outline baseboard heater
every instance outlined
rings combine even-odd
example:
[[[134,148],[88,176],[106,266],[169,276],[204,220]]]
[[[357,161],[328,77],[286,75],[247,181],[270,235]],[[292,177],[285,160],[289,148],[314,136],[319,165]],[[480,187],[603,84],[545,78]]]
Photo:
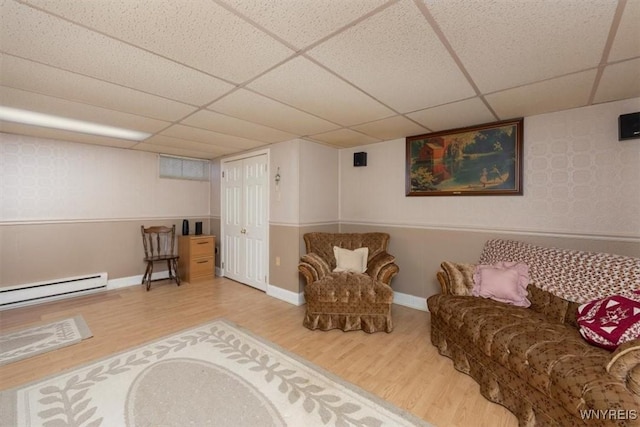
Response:
[[[42,303],[69,297],[95,292],[101,290],[106,290],[107,284],[107,272],[54,280],[52,281],[39,282],[2,288],[0,288],[0,310],[4,310],[33,304]]]

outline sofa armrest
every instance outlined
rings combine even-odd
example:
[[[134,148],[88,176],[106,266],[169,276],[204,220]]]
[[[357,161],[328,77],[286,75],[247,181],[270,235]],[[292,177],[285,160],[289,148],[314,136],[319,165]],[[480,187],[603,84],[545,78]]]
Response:
[[[607,372],[614,377],[624,383],[629,391],[635,395],[640,396],[640,338],[633,340],[625,343],[621,345],[612,353],[606,366]]]
[[[391,286],[391,281],[399,271],[399,267],[396,263],[391,263],[383,266],[380,270],[375,279],[387,285]]]
[[[330,268],[327,262],[315,253],[309,253],[301,257],[298,267],[299,272],[302,274],[308,284],[321,279],[331,272]]]
[[[399,268],[395,263],[395,257],[384,251],[370,259],[367,265],[366,273],[373,278],[386,284],[389,284],[393,276],[399,272]]]
[[[476,264],[456,263],[446,261],[441,263],[441,270],[437,272],[437,278],[440,284],[442,294],[467,295],[471,295],[471,291],[473,287],[473,275],[475,270]]]

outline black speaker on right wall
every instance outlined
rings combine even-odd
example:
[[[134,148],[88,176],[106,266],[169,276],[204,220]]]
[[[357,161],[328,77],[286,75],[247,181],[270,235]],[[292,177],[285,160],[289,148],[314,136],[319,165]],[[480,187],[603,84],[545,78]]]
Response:
[[[356,167],[360,167],[367,166],[367,153],[365,152],[357,152],[353,154],[354,159],[353,160],[353,166]]]
[[[635,113],[624,114],[619,116],[619,141],[631,139],[640,138],[640,111]]]

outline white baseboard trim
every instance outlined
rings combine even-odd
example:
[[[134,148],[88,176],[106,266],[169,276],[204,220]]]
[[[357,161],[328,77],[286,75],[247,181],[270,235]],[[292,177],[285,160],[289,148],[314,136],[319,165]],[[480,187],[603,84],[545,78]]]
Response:
[[[426,303],[426,298],[418,297],[411,295],[398,292],[394,292],[393,303],[399,305],[418,310],[425,311],[429,311]]]
[[[297,306],[304,305],[306,302],[304,298],[304,293],[297,293],[272,285],[267,285],[266,294],[270,296],[284,301]],[[412,295],[396,292],[394,292],[394,298],[393,303],[410,308],[422,311],[428,311],[425,298],[417,297]]]
[[[304,292],[297,293],[272,285],[268,284],[266,294],[270,296],[297,306],[305,305]],[[423,311],[428,311],[425,298],[418,297],[411,295],[398,292],[394,292],[394,296],[393,303],[402,306]],[[107,290],[117,289],[131,286],[140,285],[142,280],[142,275],[132,276],[108,280],[107,285]],[[168,270],[152,273],[152,280],[168,279]],[[216,267],[216,275],[221,276],[221,270]]]
[[[117,289],[137,285],[141,285],[143,276],[142,274],[140,275],[119,278],[108,280],[107,285],[107,290]],[[169,275],[168,270],[152,273],[151,280],[155,280],[168,279]]]
[[[268,284],[267,287],[266,294],[270,296],[284,301],[294,305],[299,306],[305,304],[304,293],[297,293],[287,290],[281,288],[273,285]]]

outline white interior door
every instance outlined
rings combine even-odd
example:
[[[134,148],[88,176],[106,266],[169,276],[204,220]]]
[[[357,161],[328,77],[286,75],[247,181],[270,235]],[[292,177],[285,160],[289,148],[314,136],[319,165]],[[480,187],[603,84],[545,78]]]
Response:
[[[260,289],[266,291],[268,253],[268,171],[267,154],[242,159],[224,162],[222,167],[223,221],[223,259],[225,276]]]
[[[223,252],[222,265],[224,270],[225,276],[242,282],[243,278],[241,264],[241,253],[244,252],[242,245],[244,242],[242,238],[242,216],[243,208],[242,204],[243,200],[242,191],[242,160],[224,163],[222,172],[223,208]]]

